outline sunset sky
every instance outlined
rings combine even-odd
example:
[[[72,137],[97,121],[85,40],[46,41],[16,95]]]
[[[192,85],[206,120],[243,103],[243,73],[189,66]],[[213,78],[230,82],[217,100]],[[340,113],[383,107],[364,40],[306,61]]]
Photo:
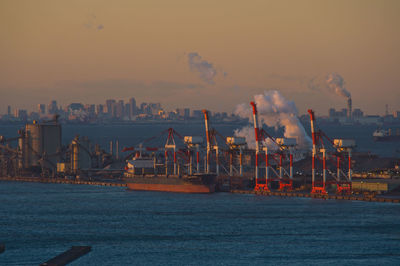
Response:
[[[217,111],[232,111],[237,104],[250,101],[254,95],[269,89],[277,89],[290,100],[294,100],[301,114],[307,109],[313,108],[320,113],[326,114],[329,107],[342,108],[347,107],[345,98],[332,94],[324,85],[325,77],[330,73],[336,72],[344,78],[346,89],[352,94],[353,108],[361,108],[369,114],[383,114],[387,103],[391,112],[400,109],[400,1],[396,0],[323,0],[261,1],[207,0],[198,1],[182,0],[121,0],[107,1],[67,0],[63,1],[49,0],[1,0],[0,8],[0,114],[5,113],[7,105],[34,110],[38,103],[46,103],[55,98],[62,106],[72,102],[103,103],[107,98],[127,99],[133,96],[139,102],[161,102],[165,108],[187,107],[194,109],[207,108]],[[188,64],[192,55],[198,65]]]

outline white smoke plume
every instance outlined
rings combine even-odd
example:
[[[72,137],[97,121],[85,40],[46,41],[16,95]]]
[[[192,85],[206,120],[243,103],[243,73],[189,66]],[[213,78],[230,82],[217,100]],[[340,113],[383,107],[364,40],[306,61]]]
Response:
[[[350,92],[346,90],[345,85],[345,83],[343,77],[337,73],[331,73],[327,75],[326,80],[326,84],[328,88],[336,94],[343,97],[350,98],[351,96]]]
[[[310,138],[306,133],[304,128],[297,117],[298,111],[293,101],[288,101],[276,90],[272,90],[268,91],[265,91],[264,94],[259,94],[254,96],[254,102],[256,103],[260,125],[259,124],[260,129],[263,123],[270,127],[284,127],[284,137],[289,138],[296,138],[298,144],[298,148],[310,150],[312,143]],[[248,126],[241,129],[235,130],[235,136],[244,136],[250,148],[255,148],[255,134],[253,126]],[[245,118],[249,118],[252,124],[253,122],[252,110],[250,104],[241,104],[236,107],[235,114]],[[271,149],[277,149],[276,145],[269,139],[266,142],[267,147]]]
[[[193,72],[197,72],[202,80],[209,84],[215,84],[215,83],[214,79],[217,74],[217,71],[213,64],[205,60],[203,60],[201,56],[196,52],[192,52],[187,55],[188,59],[188,63],[191,71]]]

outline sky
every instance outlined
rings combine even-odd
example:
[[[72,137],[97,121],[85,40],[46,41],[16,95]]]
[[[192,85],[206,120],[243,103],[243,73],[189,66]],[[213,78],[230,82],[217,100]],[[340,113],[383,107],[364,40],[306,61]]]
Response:
[[[400,0],[279,0],[219,1],[163,0],[115,0],[111,1],[95,0],[37,0],[0,0],[0,114],[6,112],[7,106],[36,110],[37,103],[48,103],[53,99],[64,106],[72,102],[99,104],[110,98],[127,100],[134,96],[138,102],[161,102],[166,109],[181,107],[232,112],[238,104],[250,102],[254,95],[273,89],[279,90],[286,98],[295,102],[301,114],[309,108],[313,108],[317,113],[326,114],[330,106],[339,109],[346,107],[346,99],[331,92],[324,83],[328,74],[335,73],[343,77],[345,89],[352,94],[353,108],[360,108],[368,114],[383,114],[387,103],[391,112],[400,109]]]

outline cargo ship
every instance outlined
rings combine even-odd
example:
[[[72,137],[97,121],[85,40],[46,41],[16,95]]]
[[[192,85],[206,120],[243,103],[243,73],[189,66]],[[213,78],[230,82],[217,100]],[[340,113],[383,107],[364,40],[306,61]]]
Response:
[[[373,137],[374,141],[389,142],[391,142],[400,141],[400,135],[398,131],[396,135],[394,135],[392,134],[391,129],[386,130],[382,129],[377,129],[377,130],[373,132]]]
[[[153,159],[141,158],[135,158],[132,160],[128,160],[124,175],[127,186],[129,190],[150,191],[163,191],[168,192],[191,193],[211,193],[215,192],[216,182],[216,174],[204,174],[182,175],[168,175],[155,173],[156,165]]]

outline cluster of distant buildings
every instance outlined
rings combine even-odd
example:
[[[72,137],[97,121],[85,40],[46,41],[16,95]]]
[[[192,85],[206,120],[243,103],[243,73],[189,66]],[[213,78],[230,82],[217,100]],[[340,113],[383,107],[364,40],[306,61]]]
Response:
[[[54,115],[58,115],[59,121],[69,123],[105,123],[139,121],[151,121],[170,120],[174,121],[197,120],[204,118],[202,110],[192,110],[189,108],[178,108],[172,111],[167,111],[162,107],[160,103],[143,103],[137,105],[135,98],[130,98],[128,101],[111,99],[106,100],[105,104],[93,104],[71,103],[63,108],[55,100],[51,101],[48,105],[44,104],[38,104],[37,110],[29,112],[25,109],[16,109],[12,111],[11,106],[8,106],[6,114],[0,116],[0,121],[5,122],[21,122],[47,120],[53,119]],[[212,117],[216,120],[232,122],[242,119],[234,114],[229,114],[225,112],[219,113],[212,113]]]
[[[139,105],[136,102],[135,98],[131,97],[128,101],[111,99],[106,100],[104,104],[94,104],[72,103],[64,107],[57,104],[57,101],[53,100],[48,104],[38,104],[37,110],[28,112],[26,109],[13,109],[9,105],[6,114],[0,116],[0,122],[6,123],[53,120],[54,115],[58,115],[58,120],[64,123],[90,123],[94,124],[101,123],[127,123],[135,121],[179,121],[202,120],[204,117],[202,110],[192,110],[189,108],[180,108],[170,111],[166,111],[160,103],[148,103],[144,102]],[[347,108],[339,110],[332,108],[329,109],[328,116],[319,116],[320,122],[342,124],[380,125],[387,124],[400,124],[400,110],[390,114],[386,105],[386,113],[384,116],[374,115],[365,115],[363,111],[358,108],[352,109],[351,99],[349,99]],[[211,117],[214,121],[235,122],[242,122],[246,120],[234,114],[229,114],[225,112],[210,112]],[[309,118],[308,115],[303,115],[299,118],[304,122],[308,122]]]
[[[386,112],[384,116],[374,115],[365,115],[361,109],[357,108],[353,110],[350,108],[344,108],[340,110],[337,110],[331,107],[328,112],[328,116],[322,116],[318,118],[323,122],[328,123],[333,123],[345,125],[355,124],[364,125],[375,125],[382,126],[380,125],[400,124],[400,111],[396,111],[391,114],[388,112],[388,108],[386,108]],[[305,121],[310,119],[307,115],[303,115],[301,120]]]

